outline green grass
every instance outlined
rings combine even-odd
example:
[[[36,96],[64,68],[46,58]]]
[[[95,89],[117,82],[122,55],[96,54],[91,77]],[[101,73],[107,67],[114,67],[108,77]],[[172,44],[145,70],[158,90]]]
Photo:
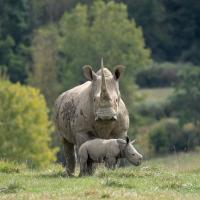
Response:
[[[151,89],[140,89],[140,92],[144,98],[145,101],[156,102],[164,101],[173,93],[174,89],[172,88],[155,88]]]
[[[63,177],[63,168],[59,165],[54,165],[44,170],[33,170],[26,168],[23,166],[11,163],[11,165],[7,162],[5,171],[2,166],[0,169],[0,199],[10,200],[29,199],[39,199],[43,200],[50,199],[65,199],[69,200],[76,199],[122,199],[161,200],[186,199],[190,200],[200,199],[200,153],[190,153],[188,154],[181,154],[160,158],[153,159],[149,161],[145,161],[140,167],[134,167],[132,166],[115,170],[116,171],[107,170],[102,167],[97,170],[94,176],[90,177],[84,177],[80,178],[76,176],[72,178]],[[12,170],[17,168],[19,169],[18,171]],[[78,168],[75,174],[78,175]]]

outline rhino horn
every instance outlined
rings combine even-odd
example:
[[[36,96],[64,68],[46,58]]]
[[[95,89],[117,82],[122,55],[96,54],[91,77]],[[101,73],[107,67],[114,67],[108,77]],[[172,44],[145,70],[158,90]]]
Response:
[[[104,72],[103,57],[101,60],[101,73],[102,77],[101,90],[100,99],[100,103],[101,101],[102,105],[105,100],[110,100],[110,99],[107,88],[106,83],[106,81]]]

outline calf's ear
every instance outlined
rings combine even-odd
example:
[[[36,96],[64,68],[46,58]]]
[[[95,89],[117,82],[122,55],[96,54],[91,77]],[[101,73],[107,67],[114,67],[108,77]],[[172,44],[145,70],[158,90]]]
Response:
[[[97,76],[95,72],[93,71],[91,66],[90,65],[86,65],[84,66],[83,67],[83,73],[86,78],[87,79],[91,81],[95,81],[97,78]]]
[[[126,142],[128,145],[129,141],[130,141],[128,135],[126,138]]]

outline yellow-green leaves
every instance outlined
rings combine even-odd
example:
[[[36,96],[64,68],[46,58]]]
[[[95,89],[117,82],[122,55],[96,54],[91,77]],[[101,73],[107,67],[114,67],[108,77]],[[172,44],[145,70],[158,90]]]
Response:
[[[10,82],[1,80],[0,83],[0,158],[2,158],[10,160],[25,161],[32,166],[44,166],[50,162],[55,160],[55,149],[50,149],[50,133],[52,126],[48,118],[48,112],[45,100],[38,90],[31,87],[23,86],[19,84],[11,84]]]

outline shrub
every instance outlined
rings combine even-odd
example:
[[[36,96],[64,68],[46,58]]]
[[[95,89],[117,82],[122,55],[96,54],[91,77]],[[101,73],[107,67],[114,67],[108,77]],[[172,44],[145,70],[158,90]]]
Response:
[[[50,137],[49,133],[51,129],[51,124],[48,118],[48,112],[46,104],[43,95],[40,94],[39,90],[35,89],[31,87],[23,86],[19,84],[12,84],[8,81],[1,80],[0,83],[0,145],[0,157],[7,160],[26,161],[29,165],[34,166],[44,166],[50,162],[55,160],[55,149],[50,149]]]
[[[164,117],[166,117],[167,113],[165,107],[166,103],[164,102],[155,102],[151,101],[153,102],[146,102],[142,103],[139,107],[138,105],[138,111],[140,115],[141,113],[141,115],[146,117],[149,116],[147,117],[152,117],[158,120]]]
[[[187,68],[188,66],[184,64],[185,65],[179,64],[165,63],[159,64],[153,63],[155,64],[151,66],[138,72],[136,76],[136,83],[141,87],[169,87],[179,82],[179,73],[183,68]]]
[[[174,93],[171,97],[171,106],[174,110],[174,114],[180,119],[181,123],[185,123],[192,122],[197,125],[200,125],[200,80],[200,68],[198,67],[194,67],[192,68],[183,70],[180,74],[180,82],[177,86],[174,91]]]
[[[194,149],[198,144],[199,146],[199,132],[198,130],[193,124],[191,125],[188,124],[182,127],[180,125],[178,119],[174,119],[170,118],[172,119],[164,119],[157,123],[150,131],[150,142],[153,146],[156,153],[167,153],[175,151],[183,151],[190,150]]]

